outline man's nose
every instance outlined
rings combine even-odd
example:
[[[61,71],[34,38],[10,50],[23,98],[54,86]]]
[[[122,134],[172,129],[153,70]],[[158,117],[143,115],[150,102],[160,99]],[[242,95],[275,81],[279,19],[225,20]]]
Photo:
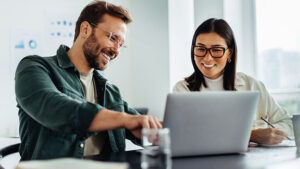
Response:
[[[121,42],[115,42],[114,41],[113,46],[115,50],[116,51],[120,51],[121,46],[120,43]]]
[[[115,57],[117,57],[118,56],[120,51],[120,47],[118,43],[115,43],[113,47],[113,49],[115,53]]]

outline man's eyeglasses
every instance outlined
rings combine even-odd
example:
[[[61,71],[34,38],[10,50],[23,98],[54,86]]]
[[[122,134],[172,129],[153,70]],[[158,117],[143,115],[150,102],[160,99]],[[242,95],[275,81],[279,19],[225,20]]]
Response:
[[[198,57],[205,57],[208,51],[209,51],[210,55],[214,58],[220,58],[224,56],[226,50],[230,48],[218,47],[207,48],[202,46],[193,46],[194,48],[194,55]]]
[[[100,28],[102,30],[107,33],[107,36],[109,40],[115,44],[118,44],[119,48],[126,48],[126,46],[125,46],[123,41],[119,39],[121,39],[116,33],[108,31],[102,28],[97,26],[96,24],[92,23],[89,24],[96,28]]]

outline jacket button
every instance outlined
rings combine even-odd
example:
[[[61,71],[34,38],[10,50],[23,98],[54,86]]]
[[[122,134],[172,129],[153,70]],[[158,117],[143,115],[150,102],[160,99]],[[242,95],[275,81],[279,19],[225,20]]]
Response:
[[[81,148],[84,148],[84,144],[82,142],[80,145]]]

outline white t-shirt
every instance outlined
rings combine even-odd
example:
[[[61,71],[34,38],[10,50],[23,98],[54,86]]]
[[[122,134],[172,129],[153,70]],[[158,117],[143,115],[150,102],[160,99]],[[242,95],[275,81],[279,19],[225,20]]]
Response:
[[[207,87],[202,89],[202,91],[222,91],[224,90],[223,83],[223,75],[222,75],[216,79],[210,79],[206,77],[204,77],[205,79],[205,81],[207,85]]]
[[[97,96],[97,92],[93,76],[93,71],[89,72],[91,73],[80,73],[80,80],[84,90],[85,96],[85,100],[92,103],[98,103]],[[99,132],[97,135],[90,137],[85,141],[84,154],[84,156],[100,154],[102,149],[105,142],[105,138],[106,138],[105,132]]]

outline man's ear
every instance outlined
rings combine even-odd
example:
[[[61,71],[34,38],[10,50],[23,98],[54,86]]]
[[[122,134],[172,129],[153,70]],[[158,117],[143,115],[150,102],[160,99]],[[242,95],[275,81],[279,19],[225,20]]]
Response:
[[[84,39],[87,39],[90,35],[92,32],[92,28],[90,24],[86,21],[83,21],[80,26],[80,31],[79,36]]]

